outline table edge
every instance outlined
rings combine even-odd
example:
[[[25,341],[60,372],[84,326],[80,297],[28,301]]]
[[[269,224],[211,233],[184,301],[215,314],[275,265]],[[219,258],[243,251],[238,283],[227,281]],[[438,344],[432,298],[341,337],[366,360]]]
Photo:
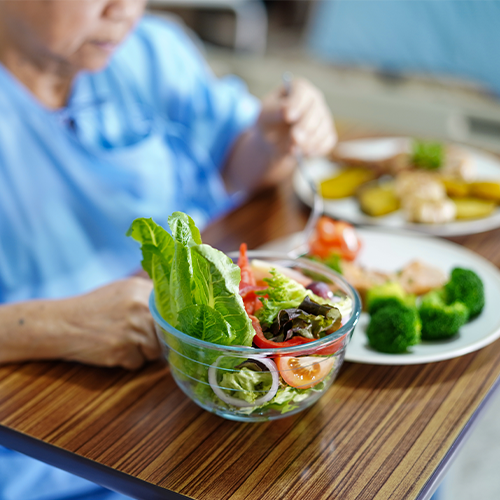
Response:
[[[500,389],[500,375],[489,390],[461,431],[437,467],[418,494],[416,500],[430,500],[447,473],[451,466],[483,415],[486,408]]]
[[[127,496],[141,500],[145,499],[152,500],[192,500],[190,497],[162,488],[130,475],[76,454],[17,431],[11,429],[0,424],[0,444],[6,447],[40,461],[98,484],[104,487]]]

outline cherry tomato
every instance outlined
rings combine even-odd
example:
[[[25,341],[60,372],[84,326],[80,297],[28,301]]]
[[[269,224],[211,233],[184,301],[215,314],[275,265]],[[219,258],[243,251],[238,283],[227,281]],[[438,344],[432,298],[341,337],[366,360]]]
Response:
[[[286,357],[280,357],[276,359],[277,366],[281,376],[287,384],[293,387],[301,389],[311,388],[324,380],[331,371],[335,362],[334,356],[328,357],[313,356],[293,357]]]
[[[310,253],[319,257],[325,259],[332,254],[338,254],[343,258],[347,260],[354,260],[358,253],[361,247],[361,242],[357,236],[353,226],[343,221],[336,221],[323,215],[318,221],[315,233],[310,242]]]
[[[312,239],[309,244],[311,254],[326,260],[331,253],[333,253],[333,249],[331,245],[330,245],[317,238]]]
[[[339,243],[338,221],[337,222],[330,218],[322,215],[318,221],[317,226],[317,232],[319,237],[323,242],[328,243]]]

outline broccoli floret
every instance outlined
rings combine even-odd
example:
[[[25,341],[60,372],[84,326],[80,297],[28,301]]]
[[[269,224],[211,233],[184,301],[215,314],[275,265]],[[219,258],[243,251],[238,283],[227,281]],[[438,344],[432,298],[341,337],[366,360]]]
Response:
[[[422,301],[419,308],[419,312],[422,325],[422,338],[426,340],[434,340],[448,338],[456,334],[461,327],[466,323],[469,315],[469,309],[461,302],[456,301],[450,304],[446,304],[446,293],[444,289],[432,291],[422,297]]]
[[[482,310],[485,304],[484,286],[482,281],[476,273],[470,270],[461,268],[454,268],[452,272],[450,281],[445,285],[446,297],[446,302],[449,304],[459,301],[465,304],[469,311],[469,319],[478,315]]]
[[[420,342],[421,324],[417,309],[413,307],[409,307],[398,304],[391,303],[379,308],[371,317],[367,330],[367,334],[370,345],[378,351],[389,353],[405,353],[409,347]]]
[[[369,289],[366,295],[366,309],[370,314],[374,314],[380,308],[390,304],[411,307],[415,306],[415,296],[407,294],[399,282],[387,282],[383,284],[375,286]]]

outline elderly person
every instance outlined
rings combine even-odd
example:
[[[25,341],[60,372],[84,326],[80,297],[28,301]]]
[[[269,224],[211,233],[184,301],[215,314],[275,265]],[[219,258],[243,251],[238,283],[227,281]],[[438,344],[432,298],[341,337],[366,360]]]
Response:
[[[319,92],[307,81],[297,80],[288,96],[279,88],[260,103],[235,79],[216,80],[191,41],[178,26],[153,18],[142,18],[145,0],[2,0],[0,4],[0,304],[0,363],[52,359],[136,369],[161,353],[146,302],[152,286],[148,280],[133,276],[140,267],[139,249],[124,235],[134,217],[152,217],[163,226],[174,209],[189,212],[200,226],[232,207],[244,193],[282,177],[293,163],[293,147],[299,147],[308,155],[323,155],[333,147],[336,137],[330,114]],[[0,498],[7,500],[122,497],[0,447]]]

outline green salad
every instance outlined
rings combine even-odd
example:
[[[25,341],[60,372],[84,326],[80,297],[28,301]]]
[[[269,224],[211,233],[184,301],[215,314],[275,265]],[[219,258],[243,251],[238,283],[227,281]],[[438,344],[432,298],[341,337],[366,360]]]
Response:
[[[251,354],[237,354],[185,341],[167,329],[163,330],[168,351],[168,358],[173,374],[203,406],[228,408],[243,414],[256,412],[262,414],[269,410],[285,413],[297,408],[301,402],[322,392],[338,365],[340,343],[309,350],[306,344],[334,333],[351,314],[352,302],[345,294],[333,291],[327,284],[310,280],[306,286],[295,279],[299,274],[258,261],[249,262],[246,255],[246,245],[242,245],[237,265],[222,252],[202,242],[199,230],[190,216],[176,211],[168,218],[170,233],[150,219],[141,218],[134,221],[127,234],[140,243],[143,257],[142,265],[153,281],[156,310],[167,323],[188,336],[219,346],[241,346],[251,348]],[[304,355],[274,356],[264,355],[261,349],[290,347],[304,344]]]

